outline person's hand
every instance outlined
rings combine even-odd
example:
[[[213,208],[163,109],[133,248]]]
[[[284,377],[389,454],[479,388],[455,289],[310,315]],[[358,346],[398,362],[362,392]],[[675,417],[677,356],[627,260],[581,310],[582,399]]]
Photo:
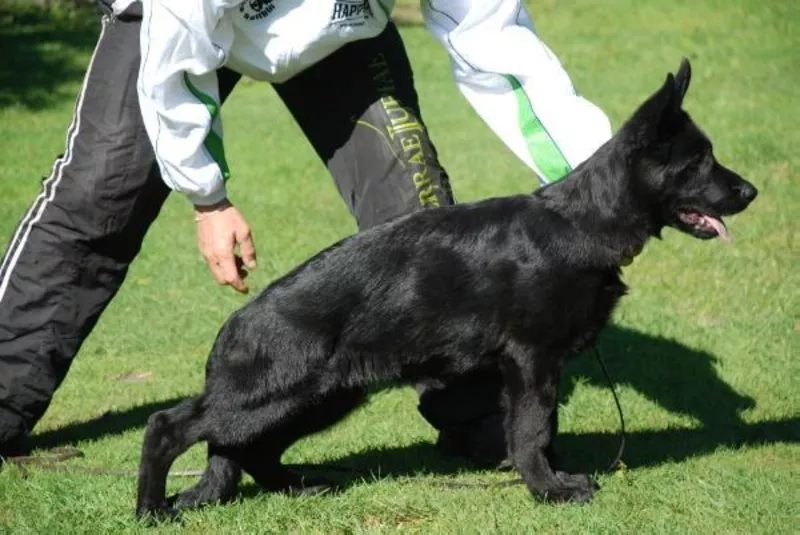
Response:
[[[229,285],[241,293],[245,293],[249,290],[244,280],[247,274],[242,266],[252,269],[256,267],[256,253],[249,226],[240,212],[226,199],[214,205],[208,206],[195,206],[195,218],[197,226],[198,246],[206,261],[217,283],[221,285]]]

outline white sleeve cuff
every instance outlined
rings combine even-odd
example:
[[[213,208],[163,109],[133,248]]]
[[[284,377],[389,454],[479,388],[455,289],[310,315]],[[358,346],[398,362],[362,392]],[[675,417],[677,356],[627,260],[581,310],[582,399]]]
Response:
[[[227,191],[223,182],[220,187],[215,189],[208,193],[187,193],[186,196],[193,205],[200,206],[209,206],[218,203],[227,198]]]

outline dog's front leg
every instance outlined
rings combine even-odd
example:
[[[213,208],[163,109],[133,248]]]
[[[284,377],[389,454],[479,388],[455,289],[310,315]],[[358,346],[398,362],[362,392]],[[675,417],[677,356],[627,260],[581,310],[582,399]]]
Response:
[[[561,463],[558,455],[554,448],[554,440],[557,435],[558,429],[558,424],[557,395],[556,396],[556,402],[554,403],[554,407],[550,414],[548,424],[550,428],[550,443],[545,448],[545,454],[550,466],[554,470],[558,470],[561,465]]]
[[[537,353],[533,348],[516,344],[508,347],[501,364],[508,395],[509,404],[506,416],[506,430],[509,447],[513,460],[532,494],[548,501],[568,501],[585,502],[590,500],[597,487],[593,480],[586,474],[569,474],[553,470],[548,459],[554,434],[553,414],[557,409],[557,390],[561,367],[559,359]]]

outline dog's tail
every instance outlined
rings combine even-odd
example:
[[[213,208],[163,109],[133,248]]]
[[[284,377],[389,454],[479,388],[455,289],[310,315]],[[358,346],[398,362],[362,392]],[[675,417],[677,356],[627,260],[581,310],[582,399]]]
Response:
[[[204,436],[204,413],[202,397],[185,400],[173,408],[155,413],[149,418],[143,442],[139,473],[137,507],[136,512],[139,517],[153,516],[158,517],[170,513],[166,503],[166,481],[169,470],[175,459]]]

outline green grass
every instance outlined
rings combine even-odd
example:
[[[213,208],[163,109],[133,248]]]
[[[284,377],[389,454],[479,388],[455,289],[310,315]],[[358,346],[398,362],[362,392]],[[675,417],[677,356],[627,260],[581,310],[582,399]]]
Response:
[[[350,479],[341,495],[297,499],[259,493],[248,480],[237,503],[185,515],[187,532],[548,532],[787,533],[800,531],[800,364],[800,300],[796,236],[800,211],[797,98],[800,3],[735,0],[562,2],[540,0],[532,8],[539,30],[567,67],[580,91],[606,109],[616,127],[686,54],[693,60],[694,76],[686,107],[714,140],[718,158],[756,183],[762,194],[749,211],[729,220],[734,244],[695,241],[672,230],[648,248],[624,274],[632,289],[600,344],[619,387],[630,433],[624,459],[630,470],[599,478],[603,488],[590,506],[546,506],[533,502],[521,486],[500,490],[444,488],[437,483],[452,477],[464,482],[501,480],[510,476],[473,470],[437,456],[433,448],[434,432],[417,413],[414,393],[406,388],[382,392],[339,426],[295,445],[284,458],[291,463],[339,462],[373,475]],[[35,434],[38,449],[73,443],[87,454],[70,465],[136,469],[145,418],[154,410],[200,390],[208,348],[224,318],[247,299],[214,285],[196,249],[190,208],[184,199],[173,197],[152,230],[119,295],[104,314]],[[249,281],[257,289],[355,228],[322,165],[268,85],[242,84],[225,107],[226,141],[232,170],[231,195],[253,225],[261,263]],[[0,140],[0,240],[7,240],[62,147],[73,101],[97,28],[86,15],[43,18],[34,11],[0,9]],[[411,24],[403,29],[428,124],[461,201],[531,190],[535,179],[488,130],[453,87],[445,54],[422,29]],[[135,479],[33,470],[26,479],[14,468],[0,471],[0,531],[18,533],[144,531],[133,519]],[[616,449],[616,411],[592,360],[586,359],[571,364],[564,382],[560,446],[572,467],[593,470],[606,465]],[[196,446],[176,464],[182,468],[203,466],[204,449]],[[128,372],[150,372],[152,376],[136,383],[116,379]],[[171,490],[190,484],[186,479],[173,479]]]

